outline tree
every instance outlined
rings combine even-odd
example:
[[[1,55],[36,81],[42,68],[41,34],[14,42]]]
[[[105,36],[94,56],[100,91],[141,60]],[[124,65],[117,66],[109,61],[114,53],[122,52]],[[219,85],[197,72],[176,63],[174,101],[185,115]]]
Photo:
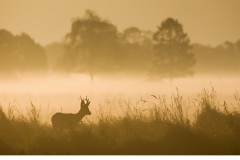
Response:
[[[229,54],[236,54],[235,44],[231,42],[227,41],[226,41],[223,46],[226,53],[227,52]]]
[[[140,28],[134,27],[130,27],[126,29],[123,32],[123,37],[124,43],[135,44],[137,44],[148,47],[152,47],[152,37],[153,33],[150,31],[146,31],[138,29]]]
[[[117,30],[116,26],[115,26],[106,20],[103,20],[93,12],[88,9],[85,14],[85,17],[74,20],[72,24],[71,32],[66,35],[66,41],[65,52],[58,64],[58,67],[65,70],[69,72],[77,72],[88,73],[91,77],[92,81],[95,73],[111,73],[117,71],[119,67],[118,61],[120,56],[119,51],[119,42],[118,44],[119,39]]]
[[[154,56],[152,63],[152,66],[150,70],[150,74],[152,77],[165,78],[169,78],[171,79],[177,77],[182,77],[186,76],[191,75],[194,73],[191,68],[192,67],[194,66],[195,62],[194,54],[190,52],[191,48],[190,43],[190,41],[186,33],[184,33],[182,25],[176,20],[172,19],[173,18],[169,18],[167,19],[160,24],[162,25],[158,27],[158,31],[153,35],[153,39],[155,43],[153,48]]]
[[[238,49],[238,46],[240,50],[240,41],[234,42],[236,43],[227,41],[222,44],[217,45],[216,47],[212,47],[208,45],[207,46],[199,44],[192,44],[194,53],[198,63],[194,67],[196,72],[202,74],[206,74],[225,75],[223,76],[230,75],[239,75],[240,71],[240,66],[239,68],[240,60],[240,53]]]
[[[124,42],[127,43],[131,43],[131,44],[135,43],[139,43],[137,44],[141,43],[142,39],[141,32],[142,34],[142,31],[136,27],[130,27],[126,29],[125,29],[123,33]]]
[[[240,54],[240,38],[235,44],[237,53]]]
[[[151,63],[151,59],[152,53],[151,55],[152,45],[152,32],[148,31],[140,30],[139,28],[135,27],[129,27],[123,31],[122,38],[122,42],[121,46],[122,50],[122,54],[121,67],[125,73],[128,73],[136,75],[137,74],[144,74],[148,72],[148,69]]]
[[[7,74],[27,72],[31,72],[42,71],[47,69],[47,58],[44,51],[43,47],[38,44],[35,43],[33,39],[30,38],[27,34],[23,33],[20,35],[15,36],[13,35],[9,32],[3,29],[1,30],[0,31],[0,70],[1,74]]]

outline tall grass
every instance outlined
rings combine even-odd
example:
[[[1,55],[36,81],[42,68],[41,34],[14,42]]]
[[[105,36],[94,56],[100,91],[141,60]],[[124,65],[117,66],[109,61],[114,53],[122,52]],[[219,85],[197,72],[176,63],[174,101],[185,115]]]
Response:
[[[51,124],[42,122],[41,110],[41,106],[38,107],[31,102],[25,115],[17,110],[16,106],[9,104],[8,108],[4,110],[0,105],[0,154],[14,155],[16,154],[39,155],[131,155],[213,155],[240,154],[240,115],[239,111],[240,103],[239,95],[235,95],[236,104],[234,110],[224,100],[218,101],[216,97],[216,92],[212,87],[212,90],[203,90],[198,98],[192,101],[187,101],[178,93],[172,94],[170,102],[167,101],[165,96],[160,96],[152,95],[154,103],[142,99],[136,102],[126,101],[119,101],[117,107],[112,105],[106,100],[103,104],[99,104],[96,114],[95,119],[84,117],[84,121],[80,123],[75,129],[58,131],[53,130]],[[193,120],[191,122],[188,107],[196,107]]]

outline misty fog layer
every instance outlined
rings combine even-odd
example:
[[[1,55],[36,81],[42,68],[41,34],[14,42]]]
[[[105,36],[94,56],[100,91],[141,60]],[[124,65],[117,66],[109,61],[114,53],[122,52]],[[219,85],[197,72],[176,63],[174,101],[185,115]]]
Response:
[[[118,78],[114,77],[113,78],[105,77],[100,76],[93,81],[94,82],[90,81],[90,77],[86,75],[71,74],[67,76],[53,76],[37,77],[33,77],[19,78],[15,80],[11,80],[1,81],[1,93],[4,94],[69,94],[78,94],[97,93],[105,94],[103,93],[120,94],[131,95],[154,94],[166,94],[173,93],[176,88],[184,94],[193,94],[199,91],[204,88],[215,87],[220,93],[229,94],[233,93],[238,91],[239,83],[240,85],[239,79],[240,77],[233,77],[221,76],[223,77],[201,76],[201,75],[190,78],[178,78],[173,80],[165,79],[158,81],[154,81],[150,80],[145,77],[141,78],[119,77]]]
[[[167,79],[160,81],[151,81],[144,78],[112,78],[100,77],[96,78],[94,82],[90,81],[90,77],[86,75],[79,75],[73,74],[66,77],[55,76],[23,78],[16,80],[1,81],[0,86],[1,89],[0,94],[0,103],[6,110],[9,106],[13,105],[22,113],[26,114],[26,109],[30,107],[31,102],[37,107],[41,109],[43,121],[50,123],[50,117],[56,112],[77,113],[80,107],[80,96],[89,98],[91,102],[89,107],[92,111],[92,117],[96,116],[96,111],[101,106],[107,110],[112,107],[119,111],[119,102],[129,102],[132,104],[137,104],[138,102],[147,101],[145,107],[147,108],[153,104],[159,102],[152,95],[157,97],[162,96],[166,97],[167,102],[171,103],[171,96],[179,93],[183,98],[186,103],[193,103],[195,99],[200,97],[203,89],[211,90],[212,86],[216,91],[216,97],[221,105],[225,101],[234,104],[236,103],[234,96],[239,93],[240,83],[240,77],[210,77],[196,76],[193,78],[179,78],[171,81]],[[197,109],[192,106],[188,109],[191,114]]]

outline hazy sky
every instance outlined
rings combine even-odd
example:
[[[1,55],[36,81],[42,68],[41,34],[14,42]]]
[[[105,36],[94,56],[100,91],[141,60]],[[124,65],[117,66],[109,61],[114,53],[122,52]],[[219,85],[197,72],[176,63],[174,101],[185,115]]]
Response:
[[[164,20],[169,17],[177,19],[183,24],[184,29],[188,34],[192,42],[197,42],[205,45],[209,44],[213,46],[220,44],[228,40],[234,42],[240,38],[240,0],[0,0],[0,29],[3,28],[8,30],[15,34],[19,34],[23,32],[28,34],[38,43],[45,45],[55,41],[60,41],[65,34],[70,31],[71,23],[71,18],[82,17],[86,9],[94,10],[99,16],[110,21],[117,26],[119,31],[121,31],[128,27],[135,26],[141,29],[156,31],[158,25]]]

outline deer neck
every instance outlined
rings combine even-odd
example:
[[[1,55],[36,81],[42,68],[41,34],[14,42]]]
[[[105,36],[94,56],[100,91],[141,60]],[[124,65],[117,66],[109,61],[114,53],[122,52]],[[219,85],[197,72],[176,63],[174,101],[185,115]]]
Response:
[[[77,114],[77,115],[80,121],[85,115],[81,110],[80,110]]]

